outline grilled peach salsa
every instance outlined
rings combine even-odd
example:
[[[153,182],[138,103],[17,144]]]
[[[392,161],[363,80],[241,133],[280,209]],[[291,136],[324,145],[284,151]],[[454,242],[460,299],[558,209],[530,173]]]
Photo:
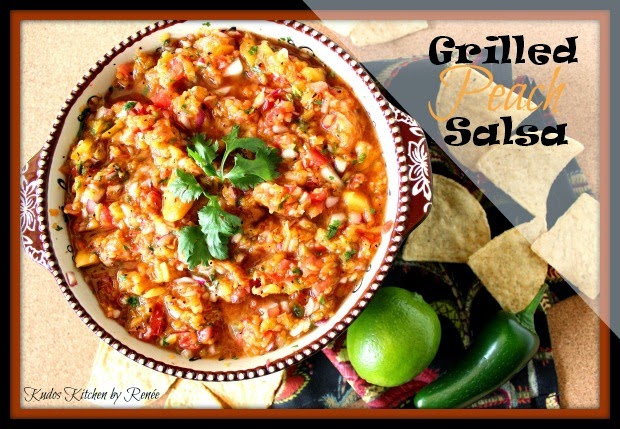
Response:
[[[91,98],[80,116],[81,130],[62,170],[68,177],[66,205],[75,263],[91,287],[107,317],[117,320],[131,335],[191,358],[232,359],[263,354],[288,344],[334,315],[344,297],[361,281],[380,242],[387,192],[386,168],[371,120],[349,87],[307,50],[296,48],[291,40],[266,40],[246,31],[216,29],[206,24],[197,32],[176,40],[166,36],[155,52],[139,52],[131,63],[117,64],[116,78],[106,96]]]

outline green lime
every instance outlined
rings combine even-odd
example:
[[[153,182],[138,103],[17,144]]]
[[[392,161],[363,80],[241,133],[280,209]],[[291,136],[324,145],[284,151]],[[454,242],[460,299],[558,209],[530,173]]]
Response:
[[[351,364],[361,378],[372,384],[387,387],[399,386],[411,380],[429,365],[437,353],[441,336],[440,322],[434,310],[419,294],[397,287],[381,287],[364,310],[347,330],[347,351]]]

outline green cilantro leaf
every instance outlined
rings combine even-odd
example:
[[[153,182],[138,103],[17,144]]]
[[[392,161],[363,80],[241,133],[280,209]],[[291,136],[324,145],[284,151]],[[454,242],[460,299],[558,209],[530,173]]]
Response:
[[[204,192],[202,187],[193,175],[180,169],[176,169],[176,174],[177,176],[168,186],[172,194],[178,197],[182,202],[190,202],[198,199]]]
[[[235,125],[229,134],[221,139],[226,143],[226,149],[223,156],[219,175],[222,179],[227,178],[237,187],[243,190],[246,190],[264,181],[268,181],[278,177],[277,164],[282,160],[277,153],[276,149],[268,147],[264,141],[256,137],[238,138],[239,126]],[[241,149],[244,149],[255,153],[255,159],[250,160],[239,155],[235,156],[235,165],[228,173],[224,174],[223,169],[227,159],[231,152]]]
[[[187,264],[190,270],[193,270],[197,265],[204,264],[206,265],[212,258],[203,233],[199,226],[186,226],[179,230],[178,235],[179,240],[178,245],[179,252],[183,262]]]
[[[240,155],[235,156],[235,165],[225,176],[238,188],[242,190],[247,190],[264,181],[270,181],[279,176],[276,168],[281,159],[276,150],[272,148],[266,148],[257,150],[255,155],[255,159],[251,160],[244,158]]]
[[[252,46],[248,51],[249,54],[252,55],[256,55],[258,50],[258,46],[254,45],[256,46]]]
[[[301,305],[296,302],[294,302],[292,306],[292,311],[295,318],[303,318],[305,314],[305,309]]]
[[[328,226],[326,236],[327,240],[333,238],[336,234],[341,224],[341,220],[333,220]]]
[[[137,307],[140,301],[138,296],[132,295],[127,298],[127,304],[134,308]]]
[[[277,39],[282,42],[286,42],[294,46],[295,46],[295,44],[291,38],[292,37],[280,37],[282,38]]]
[[[344,258],[345,262],[350,260],[357,252],[354,250],[353,249],[346,251],[344,254]]]
[[[229,238],[241,230],[241,218],[224,211],[218,202],[216,197],[209,197],[209,203],[198,212],[199,224],[204,235],[208,249],[213,258],[222,260],[228,258],[228,246]]]
[[[184,202],[194,201],[202,195],[208,197],[208,203],[198,211],[198,226],[185,226],[178,231],[179,242],[178,246],[180,259],[192,270],[198,265],[207,263],[212,259],[227,259],[230,238],[241,230],[241,219],[223,210],[216,196],[208,195],[193,175],[177,168],[176,172],[177,178],[168,184],[170,192]],[[226,144],[219,170],[212,163],[218,156],[218,143],[207,140],[205,134],[197,134],[191,139],[192,144],[188,145],[188,154],[203,170],[207,175],[217,177],[221,180],[228,179],[235,186],[243,190],[247,190],[259,183],[278,177],[277,166],[281,159],[276,149],[268,147],[262,139],[251,137],[239,138],[239,126],[235,125],[229,134],[221,139]],[[242,153],[236,154],[233,168],[224,174],[224,166],[229,155],[236,150],[246,150],[254,153],[254,159],[245,158]]]
[[[224,164],[229,154],[235,150],[244,149],[251,151],[255,153],[261,149],[268,149],[268,147],[264,141],[258,138],[253,137],[239,138],[238,135],[240,128],[238,125],[234,125],[230,133],[222,138],[226,145],[226,149],[223,156],[222,166]]]
[[[123,111],[127,111],[132,109],[137,103],[136,101],[128,101],[123,107]]]
[[[200,133],[191,138],[192,144],[187,147],[188,154],[204,171],[208,176],[216,176],[217,174],[216,170],[212,163],[217,156],[218,145],[217,142],[207,141],[205,135]]]

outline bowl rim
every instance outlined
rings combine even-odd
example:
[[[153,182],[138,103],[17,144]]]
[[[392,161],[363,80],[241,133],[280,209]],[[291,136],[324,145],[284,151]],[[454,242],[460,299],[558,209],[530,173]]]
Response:
[[[113,62],[116,56],[151,34],[188,20],[162,20],[153,23],[126,38],[106,53],[83,75],[64,102],[53,124],[48,137],[39,154],[36,173],[36,194],[35,209],[39,227],[39,238],[44,250],[43,257],[69,305],[93,333],[106,343],[133,361],[162,373],[182,378],[209,381],[228,381],[248,379],[282,370],[309,357],[323,348],[344,331],[360,313],[374,295],[392,264],[405,234],[405,223],[407,219],[409,184],[408,168],[405,155],[407,151],[393,109],[367,71],[344,49],[328,37],[308,25],[292,20],[256,20],[284,25],[297,31],[305,37],[311,37],[337,54],[341,62],[352,69],[373,96],[388,126],[392,142],[396,154],[398,195],[396,201],[395,219],[385,219],[392,222],[389,233],[382,238],[389,242],[377,268],[359,284],[365,288],[357,300],[351,304],[342,318],[335,322],[334,326],[314,341],[307,343],[279,359],[250,368],[230,370],[200,370],[166,363],[147,356],[127,346],[95,321],[74,295],[53,249],[49,227],[47,190],[51,171],[51,159],[56,155],[55,150],[69,112],[80,96],[103,69]],[[382,148],[384,143],[378,135]],[[303,336],[299,339],[303,344]]]

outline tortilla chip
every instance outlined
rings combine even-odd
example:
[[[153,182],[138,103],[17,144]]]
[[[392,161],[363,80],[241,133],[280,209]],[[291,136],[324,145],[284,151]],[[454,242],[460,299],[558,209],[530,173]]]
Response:
[[[475,252],[490,241],[490,229],[486,214],[479,202],[467,189],[458,183],[446,177],[434,173],[433,178],[433,205],[427,218],[409,235],[403,249],[402,258],[408,261],[454,262],[459,263],[466,262],[471,254]]]
[[[359,21],[355,20],[321,20],[320,23],[331,30],[343,36],[348,37],[352,31],[355,26]]]
[[[594,299],[598,296],[600,288],[600,249],[599,245],[600,235],[599,225],[600,219],[600,205],[598,201],[589,195],[584,193],[575,201],[548,232],[540,236],[531,246],[532,250],[552,266],[569,282],[590,298]]]
[[[535,254],[531,249],[530,243],[521,233],[518,227],[506,231],[495,238],[469,258],[468,264],[486,288],[504,310],[517,313],[525,308],[532,300],[545,282],[548,267],[546,262]]]
[[[384,43],[395,40],[418,31],[428,28],[428,22],[424,20],[415,20],[395,21],[389,20],[387,21],[359,21],[352,29],[349,35],[351,42],[357,46],[364,46]]]
[[[158,393],[161,397],[175,381],[176,377],[161,373],[130,360],[102,341],[99,345],[95,358],[91,375],[87,388],[91,391],[95,389],[99,392],[108,392],[105,398],[89,400],[97,405],[122,408],[141,408],[157,400],[136,400],[131,394],[137,392],[136,387],[142,393]],[[110,396],[113,390],[122,394],[115,400]]]
[[[281,383],[285,371],[279,371],[265,376],[240,381],[220,382],[203,382],[205,386],[215,394],[219,398],[231,407],[237,409],[265,409],[271,406],[274,400],[276,391]]]
[[[511,116],[513,131],[533,112],[526,108],[518,109],[516,102],[509,110],[504,110],[503,106],[494,111],[488,108],[489,96],[498,85],[490,81],[487,77],[470,67],[459,67],[451,70],[444,76],[444,81],[441,85],[436,100],[436,114],[441,117],[466,117],[470,122],[468,129],[472,134],[477,127],[482,126],[487,128],[492,124],[499,124],[497,138],[502,143],[504,138],[504,129],[500,117]],[[458,146],[444,145],[452,156],[464,166],[473,171],[478,171],[477,161],[485,154],[497,145],[476,146],[471,140],[469,143]],[[456,110],[451,113],[460,94],[461,88],[470,70],[472,74],[468,82],[468,91],[473,91],[486,87],[486,89],[470,94],[465,95]],[[453,133],[448,131],[446,127],[448,120],[438,123],[439,130],[443,138]],[[510,101],[516,101],[516,94],[510,97]],[[535,108],[535,104],[531,103],[529,108]],[[505,99],[495,99],[495,103]],[[506,93],[510,90],[505,88]]]
[[[523,236],[528,242],[532,243],[541,235],[547,231],[547,226],[546,219],[536,217],[530,221],[516,226]]]
[[[544,146],[539,143],[532,146],[503,145],[497,146],[483,156],[478,162],[478,168],[486,177],[528,211],[538,217],[546,217],[549,192],[556,178],[569,162],[573,158],[583,150],[583,145],[573,138],[566,137],[568,144],[556,146]]]
[[[219,400],[208,390],[204,384],[198,381],[179,379],[172,388],[164,404],[164,408],[189,408],[212,409],[222,409],[223,407]]]

